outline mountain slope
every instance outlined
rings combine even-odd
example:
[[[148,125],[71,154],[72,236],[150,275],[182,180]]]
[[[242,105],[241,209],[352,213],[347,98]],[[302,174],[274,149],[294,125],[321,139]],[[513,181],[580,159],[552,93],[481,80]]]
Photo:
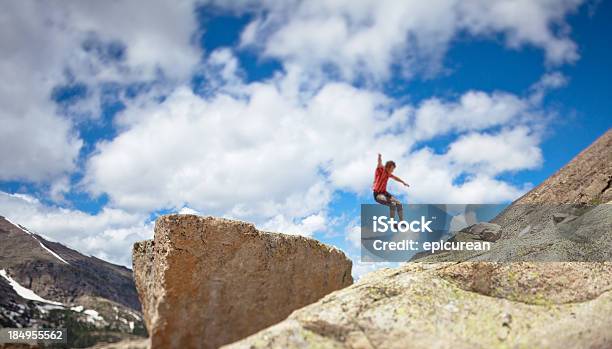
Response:
[[[89,257],[55,242],[51,242],[21,226],[12,223],[3,217],[0,217],[0,269],[9,270],[11,275],[16,281],[30,289],[42,297],[64,303],[73,303],[80,297],[85,295],[101,297],[129,307],[135,310],[140,310],[140,305],[132,277],[132,272],[127,268],[109,263],[94,257]]]
[[[421,253],[412,259],[425,262],[443,262],[471,260],[509,262],[514,261],[612,261],[612,205],[608,204],[612,199],[612,129],[608,131],[545,181],[515,201],[491,221],[500,226],[500,237],[488,252],[461,252]],[[457,240],[465,240],[479,237],[471,235],[469,226],[452,237]]]
[[[558,171],[535,188],[514,202],[513,205],[534,204],[552,204],[556,203],[571,204],[597,204],[612,201],[612,129],[610,129]]]
[[[130,269],[109,263],[98,258],[86,256],[59,243],[50,241],[20,225],[0,216],[0,327],[30,327],[34,326],[67,327],[72,334],[68,344],[72,347],[80,347],[92,345],[100,341],[111,341],[145,335],[138,297]]]

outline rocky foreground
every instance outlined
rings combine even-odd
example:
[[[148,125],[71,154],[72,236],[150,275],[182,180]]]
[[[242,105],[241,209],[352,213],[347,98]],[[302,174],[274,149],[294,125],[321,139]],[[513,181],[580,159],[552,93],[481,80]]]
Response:
[[[539,263],[494,264],[493,263],[411,263],[397,269],[388,269],[372,273],[356,284],[327,296],[320,301],[295,312],[286,320],[255,335],[224,348],[450,348],[609,348],[612,342],[612,282],[612,264],[578,265]]]
[[[351,262],[341,251],[305,237],[257,231],[252,224],[231,220],[191,215],[167,215],[156,220],[154,240],[145,241],[135,244],[133,252],[134,273],[152,348],[214,348],[243,338],[282,320],[295,310],[316,301],[330,292],[349,286],[352,282],[351,271]]]

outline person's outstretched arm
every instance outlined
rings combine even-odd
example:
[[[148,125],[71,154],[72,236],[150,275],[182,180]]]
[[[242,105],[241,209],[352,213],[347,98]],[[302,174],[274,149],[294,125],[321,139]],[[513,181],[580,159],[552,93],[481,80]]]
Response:
[[[391,178],[401,183],[407,187],[409,187],[409,184],[408,184],[400,178],[394,175],[390,175],[390,179]]]
[[[382,161],[382,157],[380,153],[379,152],[378,157],[377,167],[383,167]]]

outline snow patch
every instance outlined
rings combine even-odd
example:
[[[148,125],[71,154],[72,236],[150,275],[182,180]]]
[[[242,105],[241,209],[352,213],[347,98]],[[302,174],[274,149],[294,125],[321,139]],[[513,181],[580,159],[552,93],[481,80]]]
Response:
[[[104,321],[104,318],[96,311],[92,309],[88,309],[83,311],[84,314],[88,315],[87,320],[89,322],[93,323],[100,322]]]
[[[12,221],[7,217],[4,217],[4,219],[14,226],[21,230],[25,233],[29,235],[32,235],[31,232],[30,232],[19,224]]]
[[[46,304],[44,305],[37,305],[37,307],[41,313],[45,314],[49,313],[50,310],[64,309],[64,305]]]
[[[84,308],[83,306],[79,305],[80,306],[71,307],[70,309],[73,311],[78,312],[82,312]]]
[[[138,321],[141,321],[142,320],[140,316],[137,314],[131,311],[127,310],[125,311],[135,319]]]
[[[6,279],[11,286],[18,295],[25,299],[57,305],[63,305],[62,303],[48,300],[43,298],[39,296],[31,290],[22,286],[16,281],[11,278],[7,273],[5,269],[0,269],[0,276]]]
[[[47,247],[39,240],[34,236],[32,235],[39,243],[42,247],[59,260],[64,263],[69,265],[70,264],[56,253]]]

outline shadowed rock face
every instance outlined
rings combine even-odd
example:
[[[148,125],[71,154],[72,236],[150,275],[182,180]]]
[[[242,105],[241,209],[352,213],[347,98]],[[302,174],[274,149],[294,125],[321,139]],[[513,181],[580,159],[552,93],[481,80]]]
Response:
[[[294,310],[316,301],[326,294],[352,284],[351,261],[340,251],[305,237],[257,231],[252,224],[229,220],[189,215],[170,215],[161,217],[156,222],[154,240],[135,243],[133,252],[134,274],[153,348],[215,348],[247,336],[284,319]]]
[[[566,166],[531,192],[520,198],[494,220],[492,225],[480,230],[471,227],[456,239],[490,238],[496,241],[489,252],[444,252],[417,259],[428,263],[411,263],[396,269],[385,269],[371,273],[354,285],[331,294],[316,303],[294,312],[289,318],[254,335],[225,347],[234,349],[281,348],[491,348],[612,348],[612,213],[610,182],[612,178],[612,131],[608,131]]]

